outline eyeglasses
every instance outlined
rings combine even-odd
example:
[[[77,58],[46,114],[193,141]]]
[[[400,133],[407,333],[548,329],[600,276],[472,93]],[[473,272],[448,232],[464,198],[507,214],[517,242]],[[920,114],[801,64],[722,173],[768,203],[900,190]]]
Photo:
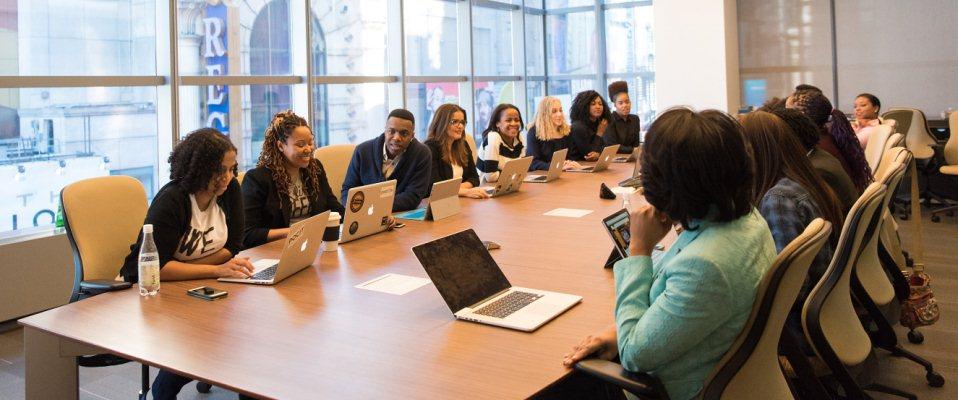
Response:
[[[465,120],[454,120],[456,119],[449,121],[449,125],[461,125],[465,126],[466,122]]]

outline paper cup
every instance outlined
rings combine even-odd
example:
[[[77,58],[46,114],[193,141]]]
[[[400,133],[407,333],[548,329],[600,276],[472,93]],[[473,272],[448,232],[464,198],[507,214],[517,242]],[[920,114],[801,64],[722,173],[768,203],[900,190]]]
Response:
[[[322,250],[330,252],[337,251],[340,233],[340,214],[337,212],[331,212],[329,218],[326,229],[323,236]]]

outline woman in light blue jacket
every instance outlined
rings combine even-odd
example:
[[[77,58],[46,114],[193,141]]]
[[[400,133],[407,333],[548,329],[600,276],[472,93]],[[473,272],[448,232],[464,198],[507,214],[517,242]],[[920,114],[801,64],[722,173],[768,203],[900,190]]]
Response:
[[[751,310],[758,283],[776,256],[775,245],[768,226],[750,201],[754,166],[738,122],[725,113],[711,110],[696,112],[683,108],[674,108],[662,114],[649,128],[641,161],[644,194],[649,204],[638,208],[631,215],[630,256],[614,265],[616,293],[615,326],[583,340],[563,361],[568,366],[590,355],[610,359],[618,355],[624,368],[637,372],[646,372],[661,379],[672,400],[691,399],[700,391],[706,378],[742,330]],[[652,249],[672,228],[675,223],[683,228],[676,241],[654,266],[650,257]]]

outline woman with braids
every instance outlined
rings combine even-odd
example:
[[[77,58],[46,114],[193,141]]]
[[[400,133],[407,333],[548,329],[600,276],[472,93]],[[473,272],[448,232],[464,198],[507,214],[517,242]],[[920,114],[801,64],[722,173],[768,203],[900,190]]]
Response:
[[[344,210],[329,185],[322,163],[313,157],[314,137],[305,119],[288,110],[276,114],[265,132],[265,138],[256,168],[247,172],[242,185],[246,222],[243,243],[247,248],[286,237],[291,224],[329,210],[342,214]]]
[[[578,93],[574,99],[570,109],[571,127],[570,135],[572,143],[569,153],[569,159],[579,161],[596,161],[605,146],[603,137],[610,121],[611,115],[609,107],[601,95],[592,89]]]
[[[153,224],[153,233],[160,260],[160,276],[163,281],[204,279],[223,277],[246,278],[254,270],[247,257],[235,257],[242,248],[242,238],[244,222],[243,203],[240,187],[236,180],[237,154],[236,149],[226,136],[211,128],[203,128],[189,134],[175,146],[169,158],[171,166],[170,181],[158,191],[149,209],[144,224]],[[152,391],[154,399],[174,399],[181,388],[192,380],[161,369],[153,382]],[[137,282],[137,268],[141,237],[132,246],[121,270],[121,274],[127,282]]]
[[[820,131],[820,138],[817,147],[831,154],[838,159],[853,182],[859,193],[873,180],[871,172],[864,155],[862,147],[851,125],[842,111],[833,109],[832,105],[822,92],[814,90],[799,90],[789,97],[786,103],[786,107],[798,109],[811,119]]]

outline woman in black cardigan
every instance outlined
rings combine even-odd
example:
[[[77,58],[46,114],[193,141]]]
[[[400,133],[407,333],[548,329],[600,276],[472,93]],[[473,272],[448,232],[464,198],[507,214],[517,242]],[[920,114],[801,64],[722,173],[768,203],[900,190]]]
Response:
[[[475,163],[475,159],[464,138],[465,128],[467,122],[464,109],[454,104],[443,104],[435,112],[428,128],[428,135],[425,143],[430,149],[433,158],[432,162],[431,181],[433,183],[454,178],[462,178],[458,196],[481,199],[490,197],[484,190],[478,188],[479,184],[479,178]]]
[[[265,133],[265,138],[256,168],[246,173],[242,186],[243,198],[245,206],[245,230],[242,241],[246,247],[254,247],[264,243],[287,237],[290,224],[329,210],[342,214],[344,209],[331,189],[321,162],[313,157],[314,137],[305,119],[288,110],[276,114]]]

